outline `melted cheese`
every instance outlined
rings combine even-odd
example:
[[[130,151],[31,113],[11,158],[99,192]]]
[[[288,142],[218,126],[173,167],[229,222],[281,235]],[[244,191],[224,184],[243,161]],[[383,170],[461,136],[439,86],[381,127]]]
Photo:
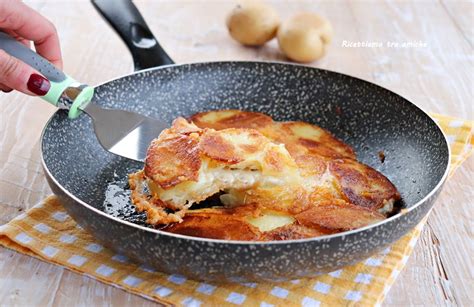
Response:
[[[288,181],[294,179],[291,175],[285,176],[278,176],[264,175],[262,170],[257,170],[257,166],[261,160],[256,157],[245,161],[239,165],[235,165],[230,168],[225,166],[215,167],[210,167],[209,160],[204,160],[199,171],[199,176],[197,181],[189,181],[183,182],[170,189],[163,189],[159,187],[150,180],[148,182],[149,187],[153,195],[166,202],[172,202],[173,204],[180,205],[196,203],[222,191],[231,188],[237,190],[244,190],[251,189],[256,186],[270,188],[274,186],[282,186],[289,183]],[[238,205],[236,197],[232,199],[224,196],[221,199],[225,205],[232,206]]]
[[[247,218],[248,222],[259,229],[259,230],[263,232],[270,231],[277,228],[288,225],[292,224],[295,220],[292,216],[275,213],[268,212],[258,217],[253,217]]]

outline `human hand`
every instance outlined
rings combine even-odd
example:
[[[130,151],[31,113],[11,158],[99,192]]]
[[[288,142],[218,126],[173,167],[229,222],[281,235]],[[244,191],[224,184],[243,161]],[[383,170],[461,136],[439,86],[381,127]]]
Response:
[[[25,4],[17,0],[0,0],[0,31],[4,32],[15,38],[30,48],[31,41],[33,42],[37,53],[41,55],[48,60],[58,68],[62,69],[62,61],[61,54],[57,32],[53,24],[44,17]],[[43,96],[47,93],[50,87],[50,82],[36,70],[16,58],[11,56],[4,51],[0,49],[0,91],[9,92],[13,89],[20,91],[26,94]]]

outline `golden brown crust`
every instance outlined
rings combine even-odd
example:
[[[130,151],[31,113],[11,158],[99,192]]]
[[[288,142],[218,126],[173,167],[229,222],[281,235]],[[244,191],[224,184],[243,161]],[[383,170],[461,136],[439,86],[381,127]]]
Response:
[[[211,159],[229,164],[235,164],[243,161],[247,155],[256,153],[264,150],[265,145],[269,143],[269,140],[256,130],[240,128],[229,128],[217,131],[209,129],[204,129],[199,144],[199,148],[204,155]]]
[[[180,206],[174,206],[163,201],[146,193],[144,185],[146,181],[146,177],[143,171],[140,171],[129,175],[129,183],[131,191],[131,199],[138,212],[147,212],[147,223],[154,225],[159,224],[167,224],[181,221],[190,205]],[[174,212],[170,213],[165,210],[168,208],[174,210]]]
[[[309,154],[317,155],[333,159],[336,158],[350,158],[355,159],[356,157],[354,151],[351,147],[335,137],[328,131],[315,125],[303,122],[298,122],[289,122],[275,123],[275,130],[279,134],[278,138],[285,144],[291,145],[298,144],[304,147]]]
[[[263,241],[291,240],[308,238],[320,236],[331,233],[322,231],[316,228],[312,228],[301,225],[297,223],[291,223],[293,224],[283,226],[266,232],[262,232],[259,239]]]
[[[191,117],[193,124],[180,117],[174,121],[173,126],[160,134],[160,140],[151,144],[144,171],[130,176],[130,184],[132,188],[132,200],[139,211],[146,211],[149,224],[170,224],[163,230],[186,235],[219,239],[268,241],[306,238],[355,229],[383,220],[385,216],[379,213],[386,203],[400,200],[400,195],[393,184],[384,176],[370,167],[358,162],[353,149],[327,131],[317,126],[302,122],[275,122],[264,114],[234,110],[201,112]],[[197,181],[203,160],[210,168],[224,165],[230,170],[246,162],[247,156],[259,161],[266,166],[262,176],[289,175],[295,168],[305,183],[259,186],[241,190],[227,187],[225,192],[237,201],[238,206],[233,208],[216,208],[189,210],[190,204],[175,204],[161,201],[159,197],[146,195],[136,185],[147,184],[155,190],[155,186],[168,190],[185,182]],[[267,231],[262,231],[250,223],[248,218],[260,216],[264,210],[271,210],[294,217],[295,222]],[[263,150],[271,140],[274,144],[283,144],[287,151]]]
[[[211,128],[217,130],[232,128],[251,128],[256,130],[277,143],[282,143],[289,147],[299,144],[307,149],[331,158],[356,158],[354,150],[351,147],[335,137],[328,131],[320,127],[304,122],[274,122],[271,117],[261,113],[236,110],[218,110],[198,113],[190,117],[190,120],[197,126],[201,128]]]
[[[259,132],[253,129],[235,128],[229,128],[218,131],[209,128],[201,129],[179,117],[170,128],[165,130],[150,145],[145,163],[144,177],[136,176],[142,181],[141,185],[147,185],[151,197],[149,206],[139,205],[144,208],[152,209],[158,206],[174,211],[179,210],[179,218],[185,211],[185,205],[190,206],[226,189],[248,189],[258,185],[263,182],[268,186],[273,187],[279,185],[284,186],[283,194],[293,195],[290,185],[292,184],[291,173],[296,177],[299,173],[297,166],[284,147],[273,143]],[[161,211],[152,213],[156,222],[163,216]],[[266,197],[275,203],[276,199],[271,193],[265,192]],[[254,197],[251,193],[242,197],[250,202]],[[143,202],[148,200],[136,196],[133,202]]]
[[[292,155],[301,172],[303,177],[307,177],[312,176],[321,177],[325,172],[327,168],[327,164],[325,160],[321,157],[316,155],[302,154],[296,154],[290,151],[290,155]]]
[[[355,205],[375,211],[383,207],[385,202],[391,200],[396,201],[400,200],[400,195],[394,185],[382,174],[368,166],[351,159],[338,159],[330,162],[329,165],[330,172],[334,175],[339,184],[341,189],[347,200]]]
[[[175,137],[163,140],[155,139],[151,144],[148,150],[145,165],[145,175],[150,178],[163,189],[167,189],[185,181],[193,180],[197,180],[199,171],[201,164],[201,160],[197,148],[199,140],[191,135],[182,134]]]
[[[353,205],[347,202],[334,200],[325,204],[320,204],[298,214],[295,217],[298,222],[310,228],[317,229],[325,233],[335,233],[355,229],[375,223],[385,219],[385,216],[377,212]]]
[[[345,202],[341,202],[337,204],[327,204],[314,207],[295,215],[296,221],[292,223],[266,231],[262,231],[248,222],[248,217],[257,214],[252,206],[248,206],[249,210],[245,208],[231,209],[214,208],[191,211],[183,218],[183,222],[171,224],[162,230],[174,233],[199,237],[218,239],[237,240],[267,241],[301,239],[336,233],[343,231],[352,230],[378,222],[386,218],[379,213],[355,206]]]
[[[197,181],[203,156],[209,158],[211,163],[224,163],[230,165],[240,163],[250,154],[265,152],[264,162],[275,171],[281,171],[285,163],[292,163],[280,153],[263,149],[270,141],[255,129],[230,128],[217,131],[210,129],[201,129],[187,122],[182,118],[178,118],[169,129],[164,130],[157,139],[153,140],[148,150],[145,165],[145,175],[163,189],[168,189],[186,181]]]
[[[235,164],[241,162],[243,159],[237,152],[235,147],[229,142],[225,140],[221,134],[213,131],[207,133],[203,135],[202,139],[200,140],[199,147],[203,154],[210,158],[214,160],[230,164]]]
[[[203,112],[195,114],[188,119],[200,128],[211,128],[216,130],[220,130],[230,128],[246,128],[257,129],[273,123],[273,119],[265,114],[254,112],[235,110],[221,110],[217,111],[213,111]]]
[[[183,218],[183,222],[171,224],[162,230],[174,233],[199,237],[230,240],[270,241],[308,238],[331,233],[325,230],[307,227],[298,223],[293,223],[272,229],[268,231],[263,231],[249,223],[248,218],[261,215],[260,209],[252,205],[240,207],[230,209],[214,208],[189,211],[187,215]]]
[[[198,237],[232,240],[247,240],[254,241],[259,239],[260,235],[260,231],[256,227],[245,221],[244,217],[235,214],[235,211],[231,209],[208,209],[204,210],[198,210],[198,212],[190,212],[183,218],[183,222],[172,224],[163,230],[174,233]]]

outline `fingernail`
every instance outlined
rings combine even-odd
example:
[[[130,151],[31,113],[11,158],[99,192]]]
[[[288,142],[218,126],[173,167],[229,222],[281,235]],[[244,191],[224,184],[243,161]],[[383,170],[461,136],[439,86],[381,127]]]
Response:
[[[29,79],[27,83],[27,88],[32,92],[37,95],[42,96],[46,95],[46,94],[49,90],[51,85],[50,84],[49,80],[38,74],[32,74]]]

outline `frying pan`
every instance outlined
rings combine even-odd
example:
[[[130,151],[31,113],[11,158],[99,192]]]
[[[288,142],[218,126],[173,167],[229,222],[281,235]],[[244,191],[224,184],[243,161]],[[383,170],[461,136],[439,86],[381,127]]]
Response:
[[[231,241],[191,237],[163,232],[146,226],[144,215],[134,211],[120,182],[126,180],[127,174],[143,167],[140,163],[128,160],[109,153],[102,148],[95,137],[91,121],[86,115],[74,120],[68,119],[66,112],[59,110],[50,119],[43,131],[41,147],[44,171],[50,186],[71,216],[104,245],[136,261],[150,264],[163,272],[181,274],[194,279],[224,282],[229,281],[280,281],[328,272],[358,262],[383,249],[411,230],[430,210],[447,176],[450,154],[446,139],[437,124],[422,110],[397,94],[369,82],[339,73],[305,66],[272,62],[214,62],[174,65],[155,39],[138,11],[130,1],[93,1],[96,7],[121,36],[131,51],[137,71],[97,86],[94,100],[103,107],[124,109],[171,122],[176,116],[189,116],[197,112],[221,109],[238,109],[262,112],[280,121],[296,120],[309,122],[322,126],[355,148],[359,160],[377,169],[389,178],[400,191],[406,207],[403,212],[378,223],[348,232],[307,239],[270,242]],[[379,160],[377,153],[382,150],[386,155],[384,163]]]

